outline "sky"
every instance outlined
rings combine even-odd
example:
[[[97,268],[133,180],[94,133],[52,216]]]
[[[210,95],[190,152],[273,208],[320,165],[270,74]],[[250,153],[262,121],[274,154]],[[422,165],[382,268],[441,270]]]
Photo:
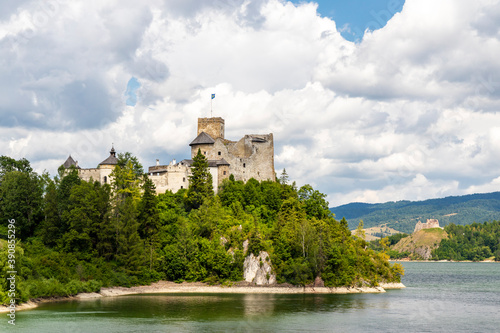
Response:
[[[227,139],[238,140],[245,134],[275,134],[275,167],[279,175],[284,167],[298,186],[309,184],[326,194],[331,206],[355,202],[379,202],[424,199],[500,190],[500,60],[500,0],[410,0],[289,2],[281,0],[155,0],[133,1],[6,0],[0,3],[0,155],[29,159],[38,172],[48,171],[52,176],[70,154],[83,167],[94,167],[108,156],[112,143],[118,152],[128,151],[137,156],[145,168],[155,164],[157,157],[164,164],[190,157],[189,143],[196,137],[197,118],[210,116],[210,96],[214,92],[213,115],[225,118]]]

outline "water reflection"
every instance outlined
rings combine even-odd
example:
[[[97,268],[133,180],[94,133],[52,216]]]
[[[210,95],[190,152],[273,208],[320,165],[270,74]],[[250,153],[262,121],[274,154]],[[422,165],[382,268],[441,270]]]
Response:
[[[275,309],[275,305],[276,299],[275,295],[251,294],[247,294],[242,296],[242,304],[244,317],[250,318],[257,316],[273,316]]]
[[[100,317],[112,316],[117,317],[154,318],[169,320],[197,320],[202,321],[216,319],[221,320],[242,318],[251,319],[255,317],[263,318],[296,313],[341,312],[348,312],[354,309],[364,309],[370,306],[365,295],[318,295],[310,294],[306,295],[268,294],[145,294],[72,301],[42,304],[39,308],[30,312],[33,316],[37,313],[41,315],[47,310],[59,316],[69,316],[74,315]]]

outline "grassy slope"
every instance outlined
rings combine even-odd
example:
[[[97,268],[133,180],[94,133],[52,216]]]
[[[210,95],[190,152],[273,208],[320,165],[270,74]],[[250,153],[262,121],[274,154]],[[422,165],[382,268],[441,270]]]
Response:
[[[423,223],[428,218],[435,218],[439,220],[440,226],[444,226],[450,223],[454,223],[460,225],[466,225],[475,222],[480,222],[495,220],[500,220],[500,192],[492,192],[494,193],[477,194],[444,198],[413,202],[407,201],[390,202],[378,204],[353,203],[336,207],[330,209],[338,219],[345,217],[351,230],[356,228],[360,220],[363,220],[365,228],[368,228],[384,224],[401,232],[412,233],[415,225],[420,219]]]
[[[394,250],[399,252],[403,252],[407,251],[413,253],[415,253],[427,259],[428,259],[431,251],[439,246],[441,240],[448,237],[447,233],[443,229],[437,228],[430,229],[423,229],[413,234],[408,237],[402,239],[396,244],[391,248]]]
[[[382,238],[379,236],[381,235],[384,237],[399,233],[399,231],[388,227],[384,225],[382,226],[378,226],[364,229],[365,233],[365,240],[370,241],[378,239]],[[352,234],[355,234],[356,229],[352,230]]]

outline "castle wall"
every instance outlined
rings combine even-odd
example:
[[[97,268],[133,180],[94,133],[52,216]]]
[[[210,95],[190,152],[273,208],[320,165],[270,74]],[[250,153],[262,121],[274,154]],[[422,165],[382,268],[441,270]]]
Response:
[[[193,159],[196,155],[199,149],[204,156],[209,160],[220,159],[220,157],[216,158],[217,153],[214,149],[212,144],[197,144],[199,145],[195,145],[191,146],[191,159]]]
[[[218,168],[218,185],[219,187],[222,183],[224,179],[228,179],[230,175],[229,166],[227,165],[220,165]]]
[[[229,174],[233,174],[236,180],[248,181],[251,177],[259,181],[268,180],[275,181],[274,158],[274,143],[272,134],[264,135],[246,135],[237,142],[220,139],[216,139],[214,145],[201,145],[193,146],[192,155],[197,153],[198,149],[195,147],[201,147],[203,151],[207,152],[205,156],[210,160],[218,160],[225,159],[230,165],[228,169]]]
[[[212,187],[215,193],[219,192],[218,191],[218,168],[216,167],[209,167],[209,171],[212,176]]]
[[[78,169],[79,175],[80,178],[85,181],[98,181],[102,184],[107,184],[111,185],[112,178],[114,178],[110,176],[115,166],[103,168],[103,166],[98,167],[100,168]]]
[[[100,176],[99,180],[101,184],[110,184],[111,186],[112,178],[114,177],[110,177],[110,175],[113,171],[115,166],[114,165],[109,168],[107,167],[105,168],[101,165],[99,169],[100,171]]]
[[[437,219],[427,219],[425,224],[420,221],[418,221],[415,227],[414,232],[414,233],[418,231],[423,229],[440,228],[439,223]]]
[[[92,178],[92,181],[100,181],[101,177],[100,176],[100,170],[97,168],[92,168],[90,169],[78,169],[78,173],[80,178],[85,181],[90,181]]]
[[[148,177],[152,180],[155,185],[157,194],[164,193],[169,190],[173,192],[176,192],[181,189],[187,189],[189,186],[189,176],[191,173],[190,167],[183,165],[178,164],[174,165],[158,166],[149,167]]]

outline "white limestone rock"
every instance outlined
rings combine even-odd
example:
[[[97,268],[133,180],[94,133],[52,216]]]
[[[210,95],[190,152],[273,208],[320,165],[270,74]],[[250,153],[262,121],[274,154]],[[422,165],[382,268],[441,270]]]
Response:
[[[276,283],[276,276],[277,275],[273,274],[270,260],[268,253],[262,250],[256,258],[252,253],[245,258],[244,265],[244,277],[245,281],[254,283],[257,285],[268,285]]]

